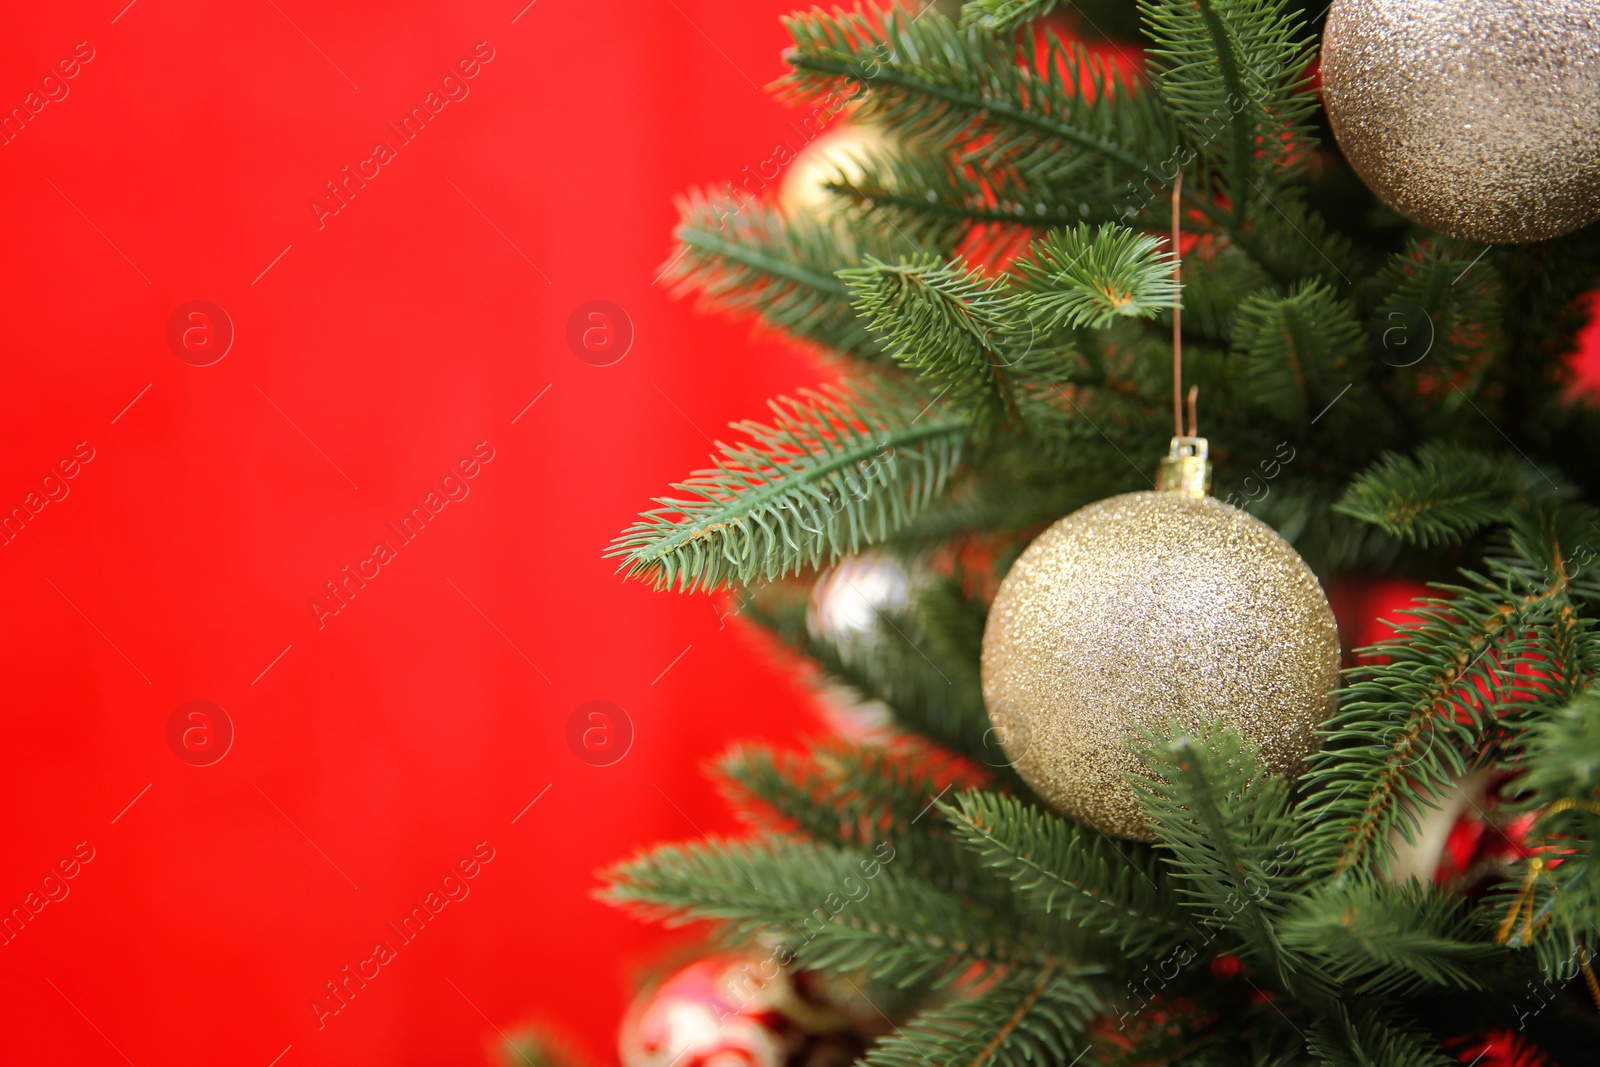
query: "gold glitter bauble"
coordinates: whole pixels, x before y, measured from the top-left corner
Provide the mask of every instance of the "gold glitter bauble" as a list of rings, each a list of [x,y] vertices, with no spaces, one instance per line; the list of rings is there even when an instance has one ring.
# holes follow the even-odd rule
[[[803,149],[788,167],[781,184],[779,199],[785,214],[792,218],[804,214],[827,216],[839,210],[840,202],[826,187],[828,182],[841,178],[858,183],[866,173],[862,161],[890,146],[891,142],[879,126],[841,123],[823,133]]]
[[[1333,0],[1322,41],[1321,79],[1327,113],[1341,149],[1361,178],[1391,208],[1413,221],[1455,237],[1494,244],[1524,243],[1550,239],[1600,219],[1600,5],[1594,0]]]
[[[1212,723],[1228,724],[1259,749],[1263,766],[1290,775],[1317,746],[1316,729],[1330,712],[1339,669],[1339,644],[1334,618],[1318,580],[1291,546],[1262,521],[1218,500],[1172,492],[1137,492],[1090,504],[1054,524],[1023,552],[1000,586],[984,635],[981,679],[990,717],[1019,775],[1051,806],[1108,834],[1147,841],[1152,836],[1123,773],[1144,771],[1127,744],[1145,729],[1161,729],[1174,720],[1193,729]]]

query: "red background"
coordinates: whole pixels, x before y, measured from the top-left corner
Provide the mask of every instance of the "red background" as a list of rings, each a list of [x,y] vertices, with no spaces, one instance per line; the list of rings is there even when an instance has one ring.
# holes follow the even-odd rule
[[[783,110],[757,88],[779,74],[784,3],[675,0],[310,4],[303,0],[100,0],[84,5],[12,5],[0,49],[0,107],[18,106],[81,40],[95,56],[0,152],[9,234],[0,252],[8,316],[0,407],[0,515],[24,504],[58,462],[85,440],[95,456],[0,554],[5,741],[0,747],[0,915],[19,905],[80,841],[95,855],[0,953],[0,1063],[436,1064],[481,1062],[486,1040],[530,1016],[558,1023],[604,1061],[636,976],[670,936],[592,901],[593,872],[644,843],[733,828],[700,768],[733,737],[788,738],[817,726],[800,691],[703,598],[662,595],[616,577],[600,551],[652,494],[699,463],[725,423],[814,378],[797,353],[673,300],[652,281],[669,250],[673,196],[693,184],[723,185],[794,137]],[[414,543],[320,627],[309,604],[482,441],[495,456]],[[320,1030],[309,1002],[380,939],[484,840],[496,856],[432,924]],[[307,202],[355,164],[481,40],[495,55],[420,135],[320,227]],[[633,720],[634,746],[614,767],[586,766],[567,745],[567,717],[589,699],[615,700]],[[565,344],[568,316],[594,298],[620,304],[636,331],[627,357],[607,368],[582,363]],[[167,346],[167,321],[180,304],[200,298],[225,309],[237,338],[220,363],[191,367]],[[168,747],[167,724],[178,705],[214,700],[235,724],[234,746],[214,766],[188,766]]]
[[[10,511],[82,440],[96,455],[0,554],[5,739],[0,751],[0,907],[9,913],[82,840],[96,855],[0,954],[0,1063],[227,1063],[300,1065],[481,1063],[485,1039],[532,1014],[564,1024],[596,1058],[608,1059],[635,974],[669,936],[590,899],[595,871],[648,842],[733,828],[701,767],[734,737],[786,738],[815,726],[799,690],[700,598],[662,594],[618,577],[601,551],[653,494],[700,463],[729,420],[758,413],[765,398],[814,380],[797,354],[675,300],[651,281],[669,253],[674,196],[693,184],[723,184],[790,136],[785,111],[757,88],[780,74],[783,2],[537,0],[483,0],[334,4],[289,0],[99,2],[10,6],[0,50],[0,107],[16,106],[82,40],[95,55],[0,153],[7,332],[0,405],[0,508]],[[311,1002],[483,840],[497,852],[469,889],[319,1032]],[[496,451],[469,488],[320,630],[308,604],[482,440]],[[307,203],[381,137],[481,40],[495,58],[321,230]],[[567,748],[566,718],[590,698],[616,701],[637,730],[628,757],[607,769],[585,765]],[[619,303],[637,332],[627,357],[607,368],[581,363],[564,342],[568,315],[591,298]],[[213,767],[186,766],[167,745],[167,719],[191,699],[216,701],[236,725],[234,747]],[[237,330],[227,357],[205,368],[179,361],[164,339],[169,315],[195,298],[220,304]]]

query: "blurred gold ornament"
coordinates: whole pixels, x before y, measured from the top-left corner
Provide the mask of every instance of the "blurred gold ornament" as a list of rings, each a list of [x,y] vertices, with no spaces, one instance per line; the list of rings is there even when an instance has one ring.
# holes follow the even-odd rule
[[[1128,743],[1146,729],[1161,730],[1172,720],[1190,728],[1225,723],[1258,748],[1266,769],[1292,775],[1317,746],[1316,729],[1330,712],[1339,669],[1339,642],[1332,612],[1316,577],[1289,544],[1259,519],[1204,494],[1209,473],[1204,438],[1178,437],[1161,474],[1166,491],[1129,493],[1089,505],[1058,521],[1028,547],[1005,577],[991,611],[983,641],[982,684],[991,720],[1019,775],[1052,807],[1105,833],[1140,840],[1153,838],[1124,773],[1144,773]]]
[[[1391,208],[1413,221],[1455,237],[1494,244],[1528,243],[1560,236],[1600,219],[1600,6],[1593,0],[1333,0],[1322,41],[1321,78],[1327,113],[1341,149],[1361,178]]]
[[[825,186],[843,176],[848,181],[859,181],[863,174],[862,160],[889,144],[884,134],[877,126],[840,123],[819,136],[803,149],[790,165],[781,183],[779,199],[786,216],[793,217],[799,214],[826,214],[837,209],[840,202]]]

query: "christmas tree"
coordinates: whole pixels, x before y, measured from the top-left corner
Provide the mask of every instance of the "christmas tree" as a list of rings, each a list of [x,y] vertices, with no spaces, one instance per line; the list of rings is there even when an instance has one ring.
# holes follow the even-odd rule
[[[1565,360],[1586,317],[1581,298],[1600,281],[1600,237],[1592,226],[1547,242],[1487,247],[1407,223],[1364,186],[1340,155],[1317,93],[1317,45],[1323,11],[1290,0],[981,0],[945,8],[812,12],[789,19],[782,95],[877,133],[872,150],[834,175],[822,209],[792,210],[733,187],[691,196],[669,274],[713,305],[813,344],[838,384],[774,402],[768,419],[737,424],[741,437],[646,512],[614,545],[632,577],[682,591],[710,591],[860,700],[882,703],[892,727],[868,738],[822,742],[805,754],[739,749],[718,767],[753,837],[662,846],[609,871],[606,896],[669,922],[706,920],[757,963],[751,980],[824,971],[882,1014],[884,1035],[864,1055],[872,1067],[1017,1064],[1330,1065],[1408,1067],[1469,1061],[1497,1041],[1504,1062],[1594,1063],[1600,1001],[1591,955],[1600,939],[1600,698],[1585,693],[1599,664],[1600,420],[1573,400]],[[1260,518],[1290,542],[1324,584],[1379,574],[1435,585],[1377,646],[1346,650],[1336,707],[1321,723],[1316,752],[1287,776],[1235,730],[1178,721],[1142,731],[1130,744],[1145,773],[1133,777],[1149,842],[1110,837],[1045,805],[1011,765],[1020,742],[990,719],[980,669],[986,619],[999,579],[1047,525],[1107,495],[1148,489],[1181,396],[1173,392],[1174,348],[1186,380],[1200,385],[1217,497]],[[1428,813],[1466,792],[1463,781],[1487,773],[1514,828],[1509,862],[1485,880],[1407,874],[1397,858],[1423,839]],[[849,589],[873,603],[865,626],[830,625],[822,596],[842,566]],[[899,577],[890,597],[861,594],[874,566]]]

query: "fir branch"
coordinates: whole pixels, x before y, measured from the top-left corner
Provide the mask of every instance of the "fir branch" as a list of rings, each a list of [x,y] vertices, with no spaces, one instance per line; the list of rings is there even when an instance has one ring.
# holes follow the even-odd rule
[[[1523,765],[1527,772],[1507,787],[1518,810],[1539,812],[1528,832],[1529,856],[1522,858],[1523,878],[1503,886],[1491,900],[1503,938],[1515,947],[1535,948],[1544,975],[1557,982],[1573,981],[1600,947],[1600,859],[1594,844],[1600,833],[1600,695],[1590,692],[1549,713],[1532,726]],[[1586,637],[1592,649],[1597,642],[1592,630]]]
[[[1302,187],[1262,181],[1257,183],[1243,223],[1235,221],[1233,215],[1203,202],[1194,205],[1204,217],[1228,235],[1229,239],[1282,282],[1317,278],[1343,292],[1351,289],[1354,279],[1371,269],[1347,236],[1330,229],[1321,214],[1306,205]]]
[[[961,899],[895,867],[893,846],[876,853],[779,839],[755,842],[709,841],[704,845],[663,846],[608,871],[604,898],[674,924],[705,919],[721,921],[725,938],[738,944],[760,939],[779,945],[774,954],[781,964],[855,973],[903,987],[919,982],[935,988],[977,968],[979,974],[1009,967],[1057,968],[1065,976],[1091,974],[1096,969],[1069,965],[1030,929],[976,915]]]
[[[1554,493],[1542,472],[1523,461],[1458,445],[1431,443],[1420,449],[1414,459],[1390,453],[1351,482],[1335,511],[1375,525],[1396,538],[1425,548],[1457,543],[1483,527],[1504,521],[1532,499],[1549,499]]]
[[[878,628],[862,644],[868,648],[846,650],[808,625],[805,606],[762,591],[751,598],[750,617],[789,647],[815,661],[829,677],[850,687],[864,699],[885,703],[898,724],[1005,776],[1007,764],[990,728],[977,669],[986,608],[963,593],[951,582],[940,581],[915,591],[910,611],[878,614]]]
[[[1239,379],[1234,391],[1290,427],[1304,428],[1338,401],[1361,400],[1367,353],[1365,338],[1353,307],[1336,296],[1330,287],[1316,279],[1296,285],[1285,297],[1261,292],[1247,298],[1239,305],[1232,346],[1237,364],[1230,372]],[[1347,387],[1358,396],[1342,396]]]
[[[1543,811],[1551,805],[1562,805],[1561,811],[1547,811],[1534,826],[1550,837],[1588,837],[1595,826],[1591,805],[1600,805],[1600,693],[1588,693],[1550,713],[1534,729],[1525,760],[1526,772],[1512,784],[1512,791],[1525,811]]]
[[[852,392],[835,389],[771,403],[775,419],[769,426],[749,421],[734,425],[750,438],[745,444],[723,445],[715,466],[673,486],[690,496],[656,498],[661,507],[646,512],[614,542],[607,555],[622,558],[620,569],[651,581],[658,588],[713,589],[732,581],[768,580],[820,564],[883,539],[924,510],[944,486],[959,461],[969,425],[961,416],[931,411],[926,396],[884,383]]]
[[[1305,884],[1293,840],[1295,825],[1287,810],[1288,792],[1284,779],[1263,773],[1253,752],[1230,727],[1218,727],[1193,737],[1177,728],[1169,740],[1150,735],[1140,757],[1153,777],[1129,776],[1129,780],[1159,838],[1156,847],[1165,857],[1174,879],[1177,896],[1210,941],[1220,934],[1273,976],[1282,988],[1308,993],[1324,982],[1308,959],[1279,942],[1273,921]]]
[[[1320,1019],[1313,1024],[1307,1037],[1307,1049],[1323,1067],[1459,1067],[1458,1060],[1442,1049],[1436,1040],[1414,1026],[1393,1024],[1373,1010],[1358,1011],[1355,1020],[1346,1014]]]
[[[1565,593],[1575,604],[1588,605],[1600,599],[1600,568],[1595,565],[1600,556],[1600,511],[1586,504],[1550,504],[1550,497],[1565,497],[1570,491],[1547,478],[1537,498],[1527,510],[1512,511],[1506,526],[1493,537],[1486,549],[1484,563],[1489,573],[1505,583],[1531,585],[1562,578]]]
[[[1232,244],[1207,236],[1195,242],[1183,259],[1183,325],[1185,337],[1200,341],[1231,342],[1240,295],[1270,289],[1273,280],[1265,269],[1243,250]]]
[[[1060,0],[971,0],[962,7],[960,22],[962,29],[975,26],[993,33],[1002,33],[1015,30],[1025,23],[1045,17],[1055,9]]]
[[[987,168],[1006,164],[1029,176],[1094,184],[1104,200],[1158,170],[1156,164],[1176,151],[1176,134],[1170,118],[1153,98],[1121,80],[1112,67],[1047,33],[1042,45],[1026,34],[1017,40],[961,30],[936,10],[913,17],[897,9],[881,12],[858,9],[852,13],[816,11],[785,20],[796,46],[785,56],[793,71],[780,84],[788,96],[806,99],[868,90],[862,98],[860,117],[890,124],[906,142],[922,141],[947,146]]]
[[[1433,422],[1458,410],[1481,389],[1492,366],[1504,353],[1507,341],[1501,297],[1503,284],[1492,262],[1474,260],[1476,250],[1464,243],[1436,239],[1425,242],[1412,241],[1403,252],[1393,254],[1370,286],[1378,301],[1369,321],[1375,351],[1390,370],[1391,390],[1397,405]]]
[[[923,1013],[872,1048],[859,1063],[868,1067],[1036,1067],[1043,1064],[1069,1062],[1087,1043],[1085,1032],[1093,1016],[1104,1009],[1104,1001],[1088,984],[1047,969],[1017,970],[994,982],[973,998]]]
[[[914,553],[975,538],[1016,537],[1109,494],[1150,485],[1139,480],[1146,472],[1129,464],[1117,450],[1085,422],[1074,448],[1065,457],[1054,450],[1046,452],[1026,438],[1005,438],[972,458],[952,485],[949,493],[884,543]],[[1119,424],[1111,429],[1131,437],[1136,433]],[[1082,391],[1074,389],[1075,403],[1085,404]]]
[[[1018,399],[1012,375],[1020,371],[1030,337],[1017,299],[1005,277],[986,278],[981,271],[966,267],[959,259],[946,263],[930,255],[892,266],[872,259],[863,267],[838,272],[850,290],[853,305],[870,326],[888,337],[891,353],[898,362],[919,372],[924,384],[970,418],[979,428],[991,428],[1018,415]]]
[[[999,874],[1012,882],[1020,899],[1035,909],[1057,913],[1115,941],[1124,953],[1141,956],[1164,952],[1184,936],[1185,924],[1167,876],[1147,847],[1119,843],[1087,828],[1003,794],[969,790],[940,805],[960,841]]]
[[[1035,232],[1088,220],[1126,220],[1126,194],[1120,189],[1114,198],[1089,200],[1095,190],[1062,188],[1052,183],[1030,182],[1009,166],[979,166],[943,151],[904,149],[892,152],[863,153],[853,174],[838,173],[828,184],[830,191],[856,206],[864,218],[868,212],[880,215],[888,225],[921,248],[955,248],[985,230]]]
[[[1302,152],[1308,135],[1307,121],[1317,103],[1305,76],[1313,54],[1300,14],[1285,0],[1140,0],[1139,6],[1153,46],[1148,50],[1155,84],[1203,159],[1216,156],[1227,179],[1225,186],[1235,221],[1242,221],[1259,184],[1258,167],[1280,169]]]
[[[856,319],[843,284],[833,277],[833,271],[860,263],[867,255],[890,256],[908,250],[906,243],[870,220],[851,223],[808,216],[787,220],[773,207],[754,200],[722,195],[696,194],[679,203],[680,221],[675,233],[679,246],[663,273],[678,293],[699,292],[706,307],[759,317],[762,323],[869,362],[887,362],[879,344]]]
[[[1388,996],[1417,993],[1429,986],[1481,990],[1492,964],[1503,959],[1505,954],[1465,917],[1462,898],[1413,882],[1398,886],[1362,878],[1328,883],[1297,902],[1277,923],[1283,944],[1318,960],[1323,969],[1346,990],[1361,995]]]
[[[898,721],[978,763],[1004,781],[1015,782],[1015,776],[990,723],[982,693],[979,664],[988,604],[962,588],[959,575],[953,578],[935,579],[915,590],[910,611],[880,620],[885,655],[866,670],[877,672],[880,682],[876,689],[882,693]],[[920,678],[919,699],[907,696],[908,687],[898,679]]]
[[[1004,212],[990,207],[980,181],[966,168],[956,165],[945,153],[898,148],[891,150],[863,151],[854,156],[850,168],[840,165],[825,186],[832,195],[853,207],[858,216],[878,214],[919,249],[928,244],[942,248],[956,248],[973,227],[989,221],[1006,221]]]
[[[1418,600],[1400,638],[1359,652],[1375,662],[1354,671],[1339,710],[1322,731],[1325,743],[1302,782],[1309,795],[1301,807],[1309,863],[1335,874],[1387,864],[1391,828],[1412,841],[1422,806],[1431,806],[1481,755],[1488,731],[1504,711],[1525,713],[1549,695],[1547,679],[1563,671],[1561,643],[1551,640],[1551,625],[1571,611],[1566,573],[1560,558],[1545,557],[1546,578],[1514,577],[1503,568],[1494,580],[1463,571],[1471,585],[1438,587],[1452,596]]]
[[[779,84],[791,99],[860,98],[859,118],[888,125],[913,150],[924,144],[943,149],[963,166],[985,174],[1016,173],[1025,187],[1049,190],[1043,203],[1079,203],[1093,219],[1108,207],[1114,217],[1130,222],[1146,219],[1186,157],[1173,115],[1158,97],[1121,78],[1112,64],[1090,56],[1081,44],[1066,45],[1052,32],[1011,38],[961,31],[934,10],[913,19],[895,8],[885,13],[859,9],[850,13],[810,13],[787,20],[796,47],[785,55],[793,71]],[[1279,265],[1253,230],[1266,225],[1279,236],[1276,220],[1259,219],[1253,203],[1243,215],[1217,207],[1214,193],[1196,181],[1184,202],[1227,234],[1230,240],[1286,281],[1325,269],[1296,270]],[[1299,242],[1319,233],[1319,219],[1297,218],[1292,204],[1287,222]],[[1283,96],[1282,114],[1291,117],[1304,107],[1303,94]],[[1241,212],[1247,197],[1236,197]]]
[[[949,758],[912,741],[889,749],[837,740],[814,747],[805,753],[781,753],[762,747],[737,747],[717,764],[730,800],[759,828],[768,832],[798,831],[827,844],[871,848],[900,826],[908,825],[954,782],[973,777]],[[927,824],[949,838],[935,819]]]
[[[761,748],[738,748],[717,767],[729,798],[754,825],[767,832],[799,832],[823,843],[870,850],[893,838],[897,865],[993,914],[1004,901],[1004,886],[958,843],[947,824],[932,815],[934,801],[954,787],[968,788],[984,779],[970,768],[922,744],[901,741],[892,747],[864,746],[838,741],[813,748],[808,754],[777,753]]]
[[[1253,501],[1249,498],[1263,489],[1259,478],[1247,479],[1238,485],[1238,497],[1231,490],[1237,475],[1230,471],[1216,493],[1220,498],[1240,506],[1275,529],[1288,540],[1316,574],[1387,571],[1404,549],[1400,542],[1377,527],[1351,519],[1332,510],[1346,486],[1307,476],[1270,484],[1265,498]]]
[[[1172,256],[1160,251],[1162,241],[1121,226],[1106,224],[1093,231],[1086,223],[1072,229],[1053,232],[1032,245],[1030,258],[1018,262],[1030,312],[1053,327],[1103,327],[1120,317],[1150,318],[1173,307],[1179,289],[1172,279]]]

